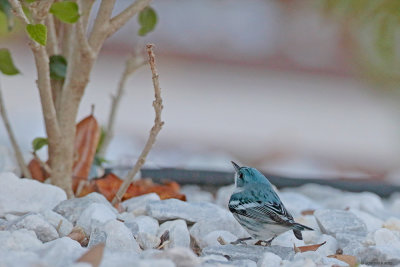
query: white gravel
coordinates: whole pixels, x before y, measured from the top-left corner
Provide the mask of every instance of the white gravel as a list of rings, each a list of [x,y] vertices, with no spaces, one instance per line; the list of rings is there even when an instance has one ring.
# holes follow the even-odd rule
[[[349,266],[344,262],[328,257],[340,249],[345,253],[357,257],[357,262],[366,266],[384,262],[393,266],[400,264],[400,194],[394,195],[388,199],[382,199],[373,193],[356,193],[344,192],[328,187],[311,184],[296,188],[286,189],[279,193],[286,207],[291,211],[298,222],[312,227],[316,230],[303,232],[304,240],[297,240],[291,231],[284,233],[275,239],[270,247],[255,246],[253,241],[249,241],[247,245],[234,245],[228,244],[238,238],[249,236],[246,232],[236,221],[226,207],[227,200],[232,192],[232,186],[222,187],[215,196],[197,187],[186,187],[184,191],[190,195],[190,202],[184,202],[177,200],[160,200],[156,194],[150,194],[125,201],[122,206],[125,210],[119,214],[102,195],[94,193],[82,198],[66,200],[65,194],[56,187],[25,179],[20,179],[10,173],[1,173],[0,178],[0,266],[90,266],[74,262],[90,248],[99,243],[105,243],[105,250],[101,267],[130,266],[199,266],[203,267],[224,266],[334,266]],[[66,236],[75,225],[83,228],[89,239],[88,247],[83,247],[77,242]],[[300,253],[294,253],[293,245],[299,246],[315,244],[327,242],[315,251]],[[162,245],[160,238],[168,230],[169,239]],[[303,210],[316,210],[314,214],[302,215]],[[221,240],[227,243],[221,245]]]

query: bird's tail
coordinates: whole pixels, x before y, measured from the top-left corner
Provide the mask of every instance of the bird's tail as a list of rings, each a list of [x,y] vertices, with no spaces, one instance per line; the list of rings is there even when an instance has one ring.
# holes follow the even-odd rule
[[[293,223],[292,229],[293,228],[295,230],[303,231],[304,230],[310,230],[312,231],[315,230],[307,226],[297,223]]]
[[[304,240],[303,239],[301,231],[306,230],[313,230],[313,229],[304,225],[298,223],[294,223],[293,226],[293,232],[296,238],[300,240]]]

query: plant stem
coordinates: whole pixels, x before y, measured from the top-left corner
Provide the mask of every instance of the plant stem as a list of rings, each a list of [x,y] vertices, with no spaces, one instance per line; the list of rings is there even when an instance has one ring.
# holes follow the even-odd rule
[[[155,95],[155,100],[153,101],[153,105],[155,112],[155,117],[154,124],[151,130],[147,141],[136,163],[126,177],[124,181],[121,185],[112,202],[113,206],[121,201],[130,184],[133,182],[136,175],[145,162],[147,156],[155,142],[156,138],[162,127],[164,123],[161,119],[161,112],[163,108],[161,94],[161,89],[159,85],[159,77],[158,72],[156,68],[155,61],[155,56],[153,50],[153,44],[147,44],[146,47],[149,58],[149,62],[152,73],[152,78]]]
[[[8,135],[15,154],[16,159],[20,169],[22,175],[26,178],[32,178],[29,170],[26,165],[21,151],[11,127],[4,104],[2,96],[1,87],[0,88],[0,114],[2,118]]]

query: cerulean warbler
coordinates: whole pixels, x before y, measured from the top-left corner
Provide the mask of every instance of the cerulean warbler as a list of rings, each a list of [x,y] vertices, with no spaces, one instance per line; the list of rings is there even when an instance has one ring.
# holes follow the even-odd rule
[[[313,230],[312,228],[296,223],[291,215],[286,209],[267,178],[256,169],[248,167],[241,167],[232,161],[235,171],[235,180],[236,188],[229,201],[229,209],[233,214],[236,219],[252,237],[259,240],[257,243],[261,244],[261,241],[266,241],[269,245],[275,237],[289,230],[293,230],[294,234],[298,240],[302,240],[302,235],[301,231],[306,230]],[[252,238],[243,238],[233,243],[241,242]]]

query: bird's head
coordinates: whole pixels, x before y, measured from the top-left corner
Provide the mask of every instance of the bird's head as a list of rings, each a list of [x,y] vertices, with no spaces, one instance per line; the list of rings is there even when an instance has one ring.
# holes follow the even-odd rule
[[[235,171],[235,181],[236,187],[243,187],[249,184],[255,183],[259,183],[270,184],[270,183],[266,177],[256,169],[255,168],[247,167],[241,167],[237,164],[235,162],[231,161],[234,167]]]

